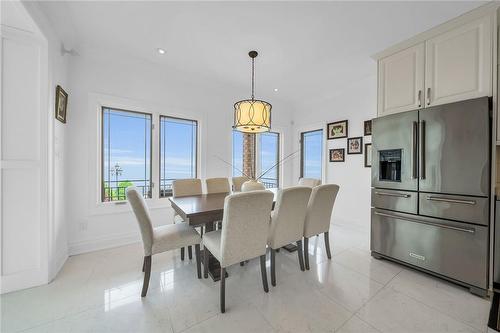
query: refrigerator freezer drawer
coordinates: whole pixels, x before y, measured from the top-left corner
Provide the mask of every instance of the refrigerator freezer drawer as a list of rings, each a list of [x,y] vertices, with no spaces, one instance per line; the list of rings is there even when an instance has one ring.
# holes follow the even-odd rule
[[[439,218],[443,218],[484,225],[488,226],[489,216],[489,199],[485,198],[464,196],[450,195],[423,193],[419,193],[419,214]]]
[[[381,254],[425,269],[447,277],[483,289],[487,289],[488,259],[487,253],[488,247],[488,227],[474,226],[461,223],[392,212],[384,210],[372,209],[371,240],[371,250]]]
[[[372,206],[378,208],[410,213],[417,214],[418,197],[418,193],[414,192],[394,190],[381,189],[373,188],[371,192],[371,198]]]

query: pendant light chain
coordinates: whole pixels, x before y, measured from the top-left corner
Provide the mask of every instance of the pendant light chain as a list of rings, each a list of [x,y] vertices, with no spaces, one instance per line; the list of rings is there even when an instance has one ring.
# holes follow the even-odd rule
[[[254,58],[252,58],[252,90],[251,99],[254,100]]]

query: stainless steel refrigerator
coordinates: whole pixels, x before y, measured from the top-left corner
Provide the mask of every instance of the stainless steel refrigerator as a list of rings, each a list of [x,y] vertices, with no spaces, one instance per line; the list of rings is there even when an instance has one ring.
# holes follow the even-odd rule
[[[371,249],[373,257],[390,259],[467,286],[474,294],[485,295],[488,288],[488,265],[491,128],[490,99],[486,97],[381,117],[373,120],[372,149],[372,176]]]

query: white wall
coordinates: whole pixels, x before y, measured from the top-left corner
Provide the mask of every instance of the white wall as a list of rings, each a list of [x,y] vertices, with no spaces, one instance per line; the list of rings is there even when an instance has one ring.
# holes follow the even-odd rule
[[[249,87],[232,87],[219,82],[208,81],[204,78],[191,76],[163,65],[146,62],[119,54],[110,54],[105,51],[88,49],[79,56],[71,58],[70,69],[71,75],[66,142],[67,146],[66,202],[69,226],[69,245],[71,254],[79,253],[127,243],[140,239],[135,220],[128,206],[104,205],[98,203],[97,195],[99,190],[96,180],[98,164],[97,120],[96,101],[103,99],[146,111],[200,119],[200,155],[201,162],[200,177],[231,176],[231,168],[218,160],[215,156],[231,162],[231,145],[232,105],[238,99],[243,98],[249,94]],[[290,124],[292,113],[285,104],[273,98],[273,124],[283,130],[284,142],[290,142]],[[156,224],[171,223],[172,212],[166,199],[152,200],[148,201]],[[284,173],[284,185],[288,184],[292,173],[285,168]],[[291,147],[286,144],[284,154],[288,153]]]
[[[334,209],[333,221],[337,223],[348,223],[368,228],[370,219],[370,200],[371,169],[364,167],[364,150],[362,155],[347,155],[347,139],[326,140],[324,152],[324,183],[334,183],[340,185],[340,189]],[[349,85],[342,91],[332,92],[332,96],[324,100],[310,101],[294,113],[294,145],[298,147],[300,131],[322,128],[326,131],[326,123],[348,119],[348,137],[356,137],[363,136],[363,122],[376,117],[376,63],[373,62],[373,75]],[[334,148],[346,148],[345,163],[330,163],[328,159],[328,150]],[[297,162],[294,167],[294,179],[299,177],[299,166]],[[362,144],[371,142],[371,136],[364,136]]]
[[[51,174],[50,190],[51,200],[51,219],[49,227],[49,280],[53,279],[60,269],[68,257],[68,239],[67,220],[65,208],[65,199],[66,147],[66,125],[56,120],[54,116],[55,100],[55,90],[57,85],[62,86],[65,91],[71,94],[68,86],[69,82],[68,64],[69,56],[61,54],[61,49],[62,41],[57,31],[55,31],[47,18],[35,2],[23,2],[24,5],[35,22],[46,38],[48,43],[48,83],[49,103],[47,112],[50,118],[49,159]]]

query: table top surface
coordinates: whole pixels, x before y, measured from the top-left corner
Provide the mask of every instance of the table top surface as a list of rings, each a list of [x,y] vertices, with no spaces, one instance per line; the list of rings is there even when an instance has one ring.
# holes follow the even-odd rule
[[[170,202],[184,213],[188,217],[197,215],[201,214],[212,213],[224,210],[224,201],[226,197],[232,193],[213,193],[211,194],[204,194],[192,196],[175,197],[170,197],[168,198]],[[277,188],[267,189],[273,193],[275,198],[278,190]]]

